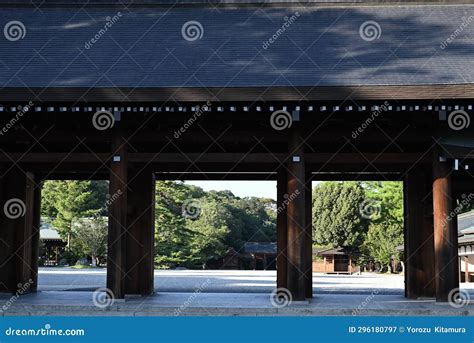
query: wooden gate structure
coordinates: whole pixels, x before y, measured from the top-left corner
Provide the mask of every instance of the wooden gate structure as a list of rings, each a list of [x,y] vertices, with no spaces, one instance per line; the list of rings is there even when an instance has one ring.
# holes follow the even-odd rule
[[[0,16],[5,35],[0,40],[0,196],[2,211],[0,219],[0,291],[12,292],[32,278],[35,292],[37,281],[41,182],[48,179],[110,180],[107,286],[117,299],[129,294],[153,294],[154,202],[154,180],[277,180],[278,215],[277,286],[287,288],[296,301],[312,297],[311,180],[395,180],[404,181],[406,277],[405,288],[407,298],[432,297],[445,302],[451,290],[459,287],[456,218],[460,201],[470,200],[474,187],[469,166],[473,156],[474,138],[470,120],[474,98],[473,28],[469,25],[474,9],[472,5],[437,2],[414,6],[408,1],[401,7],[382,2],[334,4],[318,0],[280,3],[251,1],[235,4],[229,2],[145,0],[137,1],[17,1],[0,3]],[[361,211],[370,210],[371,204],[361,204]],[[464,23],[462,33],[455,30]]]

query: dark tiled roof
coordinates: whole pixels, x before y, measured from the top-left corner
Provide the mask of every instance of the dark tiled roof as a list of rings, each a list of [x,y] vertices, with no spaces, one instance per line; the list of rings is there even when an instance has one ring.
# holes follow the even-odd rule
[[[276,243],[271,242],[267,243],[263,242],[248,242],[244,244],[244,252],[247,253],[256,253],[275,254],[277,253]]]
[[[107,21],[117,14],[117,8],[38,8],[32,7],[0,8],[1,27],[12,21],[20,21],[27,30],[23,39],[12,41],[0,37],[0,87],[227,87],[318,86],[401,85],[445,84],[474,83],[474,22],[467,25],[444,50],[439,46],[474,14],[474,6],[467,5],[449,6],[435,5],[431,6],[377,6],[321,8],[312,7],[276,8],[267,7],[233,8],[200,7],[178,8],[130,8],[122,11],[122,16],[103,33]],[[202,38],[194,41],[185,40],[182,35],[183,24],[196,20],[203,28]],[[381,28],[380,38],[372,41],[362,39],[359,32],[361,25],[367,22],[376,22]],[[277,34],[284,22],[297,12],[299,16],[281,34]],[[276,38],[272,44],[267,42],[274,34]],[[86,44],[96,37],[98,42]]]
[[[170,5],[193,4],[211,5],[220,4],[233,4],[237,5],[244,4],[287,4],[291,3],[302,4],[364,4],[368,3],[371,4],[380,3],[385,5],[390,4],[398,5],[401,3],[452,3],[455,1],[443,0],[0,0],[0,5],[5,4],[11,4],[15,5],[22,4],[35,6],[39,7],[47,5],[69,5],[73,4],[82,5],[117,5],[121,6],[140,5]],[[468,0],[458,0],[457,3],[466,3]]]

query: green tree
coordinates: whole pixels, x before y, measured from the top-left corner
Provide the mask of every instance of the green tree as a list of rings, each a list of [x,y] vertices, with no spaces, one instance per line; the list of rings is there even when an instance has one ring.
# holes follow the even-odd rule
[[[202,199],[195,205],[199,207],[200,214],[196,219],[190,218],[186,218],[186,224],[192,233],[190,241],[190,257],[188,264],[192,266],[201,266],[210,258],[222,256],[226,251],[225,239],[230,230],[228,223],[232,215],[227,206],[223,206],[215,200],[206,200]]]
[[[373,206],[378,207],[380,214],[371,219],[367,235],[363,247],[365,252],[369,255],[377,262],[390,268],[390,263],[392,258],[399,259],[398,246],[403,244],[404,213],[403,210],[403,186],[402,182],[386,181],[388,182],[374,182],[366,183],[365,186],[368,199],[371,199]]]
[[[51,219],[54,227],[58,229],[60,235],[70,243],[73,221],[82,217],[92,216],[105,208],[105,204],[107,184],[105,182],[93,181],[75,181],[49,180],[44,183],[42,193],[42,215]]]
[[[327,245],[335,247],[356,247],[362,243],[367,229],[367,222],[362,216],[359,208],[365,197],[364,190],[359,182],[322,182],[313,189],[313,236],[316,243],[320,245]]]
[[[81,245],[81,249],[86,255],[91,256],[92,266],[96,266],[98,257],[105,255],[107,248],[107,237],[108,229],[107,218],[101,217],[93,217],[91,218],[82,218],[74,222],[72,226],[72,233],[76,242]]]
[[[193,232],[186,227],[186,219],[183,215],[183,203],[190,198],[193,190],[182,182],[164,181],[157,181],[156,186],[155,221],[155,262],[159,268],[167,268],[184,265],[189,258],[190,254],[189,244]]]
[[[254,198],[243,198],[236,197],[229,191],[216,191],[204,192],[201,188],[178,182],[165,181],[156,183],[156,250],[155,263],[162,268],[170,268],[178,266],[183,266],[191,268],[200,267],[211,258],[217,258],[223,255],[229,247],[240,250],[246,241],[274,241],[276,237],[275,214],[271,207],[271,200]]]

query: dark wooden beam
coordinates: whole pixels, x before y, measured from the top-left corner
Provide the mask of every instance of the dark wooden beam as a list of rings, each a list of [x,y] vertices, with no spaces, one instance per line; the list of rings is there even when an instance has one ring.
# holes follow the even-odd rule
[[[287,253],[287,206],[286,201],[288,196],[287,191],[287,187],[288,177],[286,168],[282,167],[278,170],[277,189],[277,287],[287,289],[288,286],[287,273],[288,266]]]
[[[127,219],[127,184],[128,186],[127,172],[128,164],[126,143],[118,134],[111,147],[112,154],[112,158],[110,166],[110,176],[109,191],[110,199],[117,198],[109,203],[109,217],[108,240],[107,263],[107,287],[114,298],[119,299],[124,298],[125,294],[126,258],[126,241]]]
[[[249,163],[268,164],[284,163],[288,162],[288,154],[284,153],[160,153],[129,153],[129,159],[130,163],[148,163],[159,164],[182,163],[186,164],[190,163],[201,164],[213,163],[228,164],[245,164]],[[365,165],[373,164],[376,165],[397,165],[404,164],[425,163],[431,162],[431,157],[423,153],[386,153],[382,154],[376,153],[307,153],[306,163],[310,165],[323,165],[327,164],[332,165],[344,164]],[[107,153],[12,153],[0,151],[0,162],[9,163],[45,163],[66,164],[70,163],[79,164],[95,163],[100,164],[108,163],[110,155]]]
[[[35,200],[37,201],[34,175],[31,173],[27,173],[16,167],[12,167],[6,173],[2,179],[2,197],[1,209],[3,213],[0,217],[0,291],[15,293],[21,289],[23,294],[36,290],[38,268],[37,261],[39,241],[38,224],[38,210]]]
[[[292,295],[294,300],[299,301],[306,299],[306,287],[307,283],[306,278],[306,255],[305,251],[306,247],[306,217],[305,174],[306,172],[305,167],[303,141],[298,125],[294,123],[289,134],[289,143],[288,147],[289,153],[289,161],[287,165],[288,171],[288,184],[287,188],[288,196],[287,215],[288,217],[287,222],[288,240],[287,244],[288,254],[288,265],[287,280],[288,289]]]
[[[189,163],[190,160],[196,163],[275,163],[287,163],[289,156],[285,153],[215,153],[188,153],[184,154],[180,153],[161,153],[157,154],[145,153],[135,153],[130,155],[130,162],[152,162],[164,164],[169,163]],[[383,154],[373,153],[307,153],[306,160],[306,164],[322,164],[326,163],[333,164],[368,164],[369,162],[375,164],[401,164],[426,163],[431,161],[431,157],[421,153],[387,153]]]
[[[439,161],[439,156],[435,154],[433,160],[433,200],[434,222],[435,271],[436,295],[437,301],[446,302],[451,291],[459,286],[458,246],[456,226],[457,216],[453,211],[453,199],[451,189],[451,179],[450,175],[452,171],[450,161],[445,162]]]
[[[103,164],[108,162],[110,158],[110,153],[58,153],[52,152],[32,153],[34,152],[26,153],[21,153],[0,151],[0,162],[9,163],[47,163],[51,164],[74,163],[78,164],[89,163],[101,163]]]
[[[109,173],[105,170],[98,170],[94,172],[62,172],[44,173],[46,172],[40,173],[34,173],[45,180],[80,180],[100,180],[104,181],[109,179]]]
[[[406,297],[413,299],[422,298],[435,298],[435,293],[434,248],[434,231],[432,217],[433,200],[431,186],[431,172],[418,167],[411,170],[406,176],[404,187],[405,229],[405,291]]]
[[[306,294],[306,298],[313,298],[313,284],[312,282],[313,278],[312,259],[313,261],[312,250],[312,245],[313,241],[312,236],[312,173],[307,171],[305,177],[305,239],[305,264]]]
[[[126,262],[127,270],[126,274],[125,293],[130,294],[151,295],[154,291],[154,241],[155,185],[154,174],[149,170],[144,170],[135,168],[131,168],[128,175],[129,179],[129,184],[127,196],[127,220],[128,228],[126,238],[126,249],[127,255]]]
[[[5,292],[12,293],[16,292],[14,269],[14,258],[15,240],[14,229],[12,221],[3,214],[0,217],[0,292]],[[3,170],[2,173],[3,175],[0,179],[0,200],[1,210],[3,211],[5,204],[11,197],[11,187],[9,187],[9,174],[5,175]]]
[[[41,179],[35,174],[35,182],[33,191],[34,195],[32,213],[33,217],[32,222],[32,241],[31,248],[32,246],[31,267],[32,273],[31,278],[33,281],[31,288],[31,291],[36,291],[38,284],[38,265],[40,245],[41,214],[41,196],[42,186]]]

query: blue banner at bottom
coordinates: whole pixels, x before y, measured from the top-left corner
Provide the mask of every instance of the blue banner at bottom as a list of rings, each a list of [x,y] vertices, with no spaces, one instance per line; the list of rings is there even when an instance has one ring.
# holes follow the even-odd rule
[[[418,342],[439,342],[474,343],[474,317],[0,317],[0,342],[131,342],[195,343],[202,342],[213,342],[220,343],[227,342],[264,343],[289,342],[293,343],[314,342]]]

